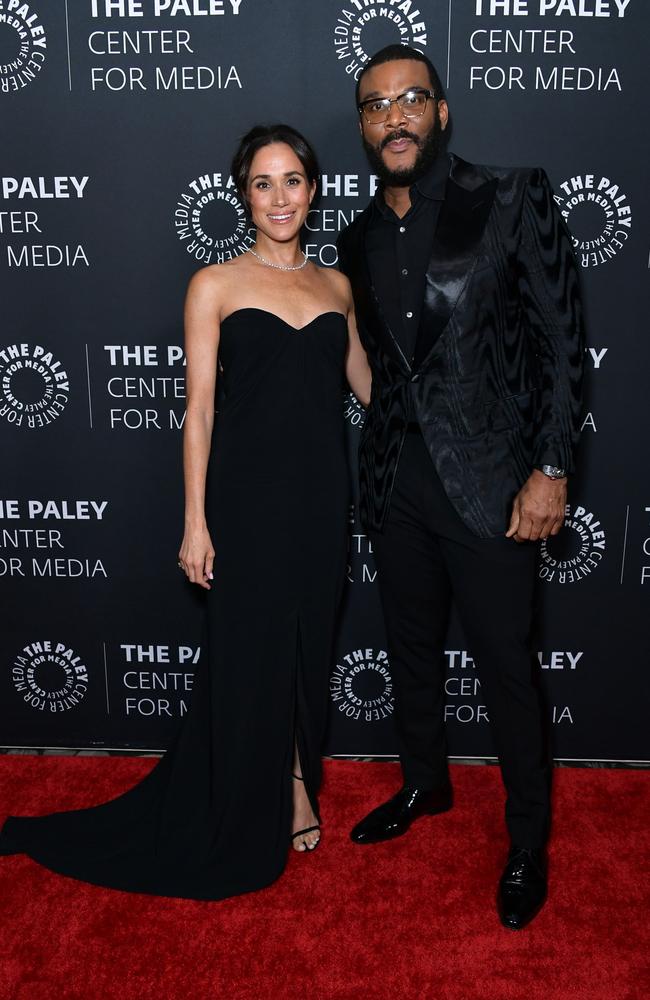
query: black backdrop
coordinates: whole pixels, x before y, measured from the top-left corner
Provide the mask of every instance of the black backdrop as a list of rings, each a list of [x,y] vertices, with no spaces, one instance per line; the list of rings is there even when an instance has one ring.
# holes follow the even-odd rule
[[[307,253],[327,266],[336,263],[336,233],[367,204],[373,185],[359,145],[353,101],[354,76],[368,54],[390,41],[411,42],[428,53],[446,81],[454,125],[452,149],[475,162],[545,166],[576,242],[588,317],[587,390],[579,473],[571,484],[567,529],[541,551],[539,662],[557,758],[646,761],[650,756],[647,721],[648,631],[644,605],[650,582],[650,487],[647,468],[647,139],[641,111],[647,101],[642,40],[650,29],[650,8],[638,0],[129,0],[0,1],[1,203],[0,431],[3,451],[0,497],[0,575],[4,624],[0,641],[0,745],[164,748],[185,709],[198,653],[202,601],[175,567],[182,522],[180,434],[184,411],[182,300],[188,278],[198,267],[244,251],[250,236],[227,170],[237,138],[256,121],[285,120],[304,131],[317,147],[323,170],[323,199],[308,220]],[[350,579],[332,671],[329,753],[377,756],[394,753],[392,688],[371,549],[353,510],[350,515]],[[473,661],[458,627],[451,626],[447,709],[451,755],[485,756],[493,750]],[[343,395],[352,465],[363,413],[352,396]],[[246,648],[234,668],[246,672]]]

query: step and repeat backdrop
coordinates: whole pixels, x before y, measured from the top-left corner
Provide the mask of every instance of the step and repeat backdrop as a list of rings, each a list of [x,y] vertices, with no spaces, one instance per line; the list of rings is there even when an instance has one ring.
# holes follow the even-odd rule
[[[337,235],[365,206],[375,189],[360,146],[354,102],[354,80],[370,54],[389,42],[407,42],[428,53],[447,85],[453,124],[452,150],[477,163],[545,166],[575,243],[588,319],[587,381],[579,472],[572,481],[564,533],[541,546],[539,564],[540,627],[535,646],[556,758],[645,761],[650,758],[648,719],[650,552],[650,478],[648,474],[648,197],[645,38],[650,30],[650,7],[639,0],[30,0],[0,0],[0,323],[0,578],[3,625],[0,637],[0,744],[4,746],[164,749],[187,709],[200,648],[202,596],[186,583],[175,562],[182,529],[181,440],[185,402],[182,306],[187,281],[196,269],[243,254],[254,238],[228,172],[237,139],[256,122],[286,121],[303,131],[316,145],[322,168],[322,198],[307,220],[304,245],[311,260],[334,267]],[[351,507],[348,582],[330,678],[331,720],[327,753],[378,756],[394,754],[394,697],[371,545]],[[447,718],[451,756],[490,756],[494,750],[475,662],[459,628],[453,621],[448,640]],[[341,392],[352,468],[364,412],[352,394]],[[247,671],[246,647],[230,669]]]

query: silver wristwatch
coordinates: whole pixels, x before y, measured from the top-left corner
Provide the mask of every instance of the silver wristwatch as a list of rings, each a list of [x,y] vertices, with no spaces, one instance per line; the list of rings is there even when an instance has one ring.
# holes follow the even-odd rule
[[[551,479],[556,480],[565,478],[567,474],[565,469],[560,468],[547,464],[545,464],[537,467],[542,473]]]

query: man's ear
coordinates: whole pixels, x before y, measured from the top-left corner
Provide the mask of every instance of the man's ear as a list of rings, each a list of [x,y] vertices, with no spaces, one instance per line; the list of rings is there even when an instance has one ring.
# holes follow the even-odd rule
[[[443,132],[446,128],[448,123],[449,115],[448,105],[446,100],[442,99],[438,101],[438,113],[441,124]]]

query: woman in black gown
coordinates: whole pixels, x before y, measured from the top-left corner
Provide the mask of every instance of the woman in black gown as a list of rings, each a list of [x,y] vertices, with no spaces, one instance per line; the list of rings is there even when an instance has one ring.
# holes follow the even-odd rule
[[[299,235],[316,189],[317,167],[313,152],[302,136],[286,126],[253,129],[243,140],[233,162],[233,175],[258,231],[252,251],[228,263],[202,268],[190,282],[186,305],[187,409],[184,431],[186,526],[178,561],[191,581],[207,589],[207,642],[197,671],[189,712],[172,747],[144,780],[115,800],[95,807],[40,817],[8,818],[0,835],[0,854],[26,853],[49,869],[93,883],[131,891],[214,900],[267,886],[282,873],[291,841],[297,850],[313,850],[320,836],[317,796],[320,779],[320,748],[326,722],[328,677],[335,620],[345,569],[348,489],[341,395],[344,374],[362,402],[369,398],[370,374],[356,332],[350,288],[342,274],[313,265],[300,250]],[[215,422],[214,405],[217,367],[224,400]]]

